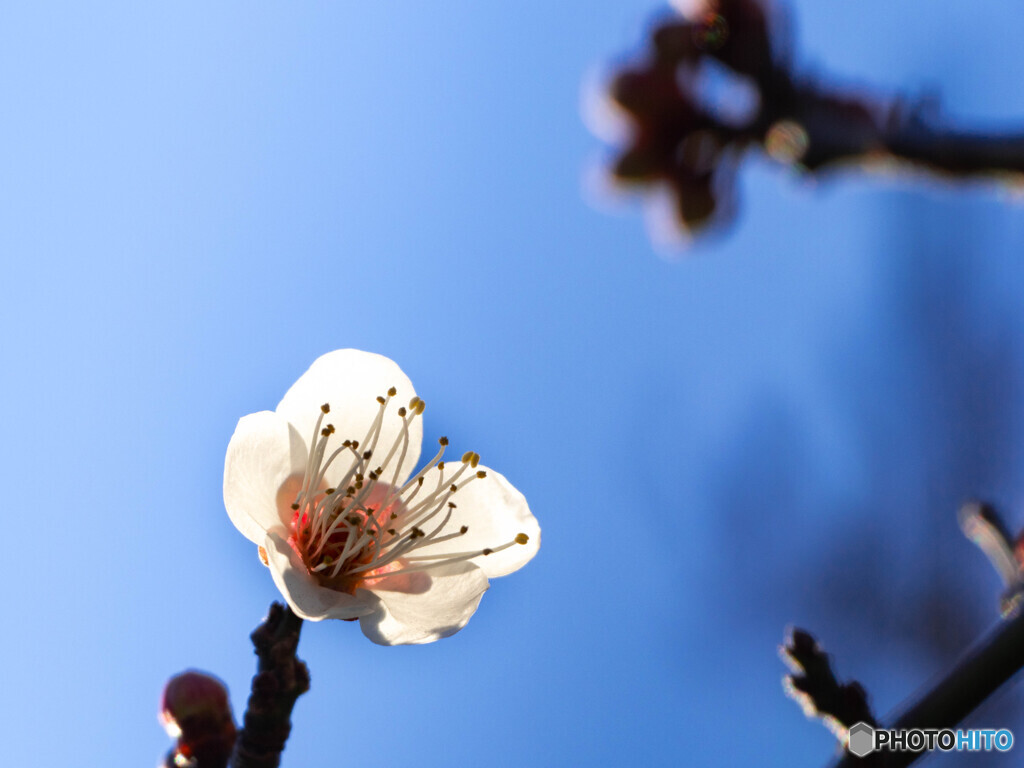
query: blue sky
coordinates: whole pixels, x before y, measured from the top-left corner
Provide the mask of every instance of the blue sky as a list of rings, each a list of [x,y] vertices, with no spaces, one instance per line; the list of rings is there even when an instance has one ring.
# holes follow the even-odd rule
[[[520,573],[495,582],[467,629],[449,640],[418,648],[376,648],[343,621],[306,626],[301,646],[314,686],[299,702],[285,764],[476,766],[823,764],[831,739],[782,696],[775,648],[789,622],[808,626],[838,656],[840,673],[863,680],[883,712],[934,675],[995,616],[996,578],[955,529],[956,504],[983,494],[1024,522],[1021,472],[1024,317],[1021,208],[997,189],[842,176],[814,186],[758,158],[744,165],[738,225],[673,262],[653,250],[637,205],[611,214],[589,203],[588,173],[607,151],[581,117],[584,82],[636,45],[658,6],[649,2],[476,3],[64,3],[8,2],[0,13],[0,250],[3,460],[14,537],[3,561],[5,692],[0,709],[11,764],[62,765],[101,755],[106,765],[153,765],[170,744],[155,719],[162,681],[189,666],[224,677],[240,714],[254,663],[247,637],[277,593],[249,543],[230,525],[220,497],[224,450],[238,417],[273,405],[316,356],[341,346],[369,349],[396,359],[427,402],[426,439],[448,434],[455,452],[474,449],[525,493],[545,532],[540,556]],[[893,93],[940,91],[950,115],[986,125],[1020,124],[1024,100],[1019,84],[1019,4],[949,2],[796,1],[800,64]],[[1001,727],[1011,711],[994,707],[986,724]]]

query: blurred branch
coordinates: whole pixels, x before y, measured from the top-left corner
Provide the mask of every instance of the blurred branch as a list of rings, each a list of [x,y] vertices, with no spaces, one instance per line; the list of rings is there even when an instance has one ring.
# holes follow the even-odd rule
[[[999,625],[965,654],[953,669],[884,727],[895,730],[930,729],[952,729],[1019,672],[1024,665],[1024,612],[1021,608],[1021,539],[1012,540],[1005,524],[991,505],[972,501],[961,508],[959,518],[963,533],[985,552],[1008,587],[1002,598],[1003,619]],[[840,684],[833,673],[828,657],[810,634],[802,630],[793,630],[790,639],[781,650],[783,658],[795,672],[786,679],[787,693],[801,704],[807,716],[820,717],[845,747],[848,728],[860,721],[877,727],[866,701],[866,694],[858,683]],[[903,768],[927,752],[899,752],[879,751],[866,758],[881,768]],[[833,768],[851,768],[865,765],[865,759],[845,752]]]
[[[867,94],[844,94],[813,82],[793,82],[768,95],[763,121],[764,136],[755,135],[752,140],[778,159],[792,163],[807,173],[813,173],[853,164],[869,170],[879,164],[904,163],[945,178],[964,179],[975,177],[1005,178],[1020,175],[1016,182],[1024,182],[1024,132],[999,135],[955,129],[940,119],[933,105],[913,105],[902,99],[887,99]],[[770,145],[771,132],[787,121],[805,132],[794,147]]]
[[[675,200],[678,225],[693,232],[727,221],[734,211],[735,176],[742,156],[753,147],[780,161],[813,176],[842,166],[881,171],[908,165],[945,178],[964,179],[985,176],[1019,184],[1024,182],[1024,130],[999,135],[952,128],[939,119],[931,101],[913,105],[902,99],[838,89],[821,78],[811,79],[796,72],[786,42],[784,19],[764,0],[705,0],[703,15],[669,17],[650,32],[649,47],[641,59],[619,69],[610,83],[610,95],[629,123],[629,137],[611,166],[612,176],[619,182],[644,188],[669,188]]]
[[[291,730],[290,715],[298,697],[309,689],[310,680],[307,666],[295,656],[303,621],[289,609],[278,603],[273,603],[264,622],[250,635],[259,660],[257,673],[254,677],[247,707],[231,758],[232,768],[276,768]]]
[[[1019,612],[1012,617],[1003,621],[992,633],[964,656],[949,673],[886,727],[896,729],[937,728],[953,728],[1015,675],[1024,665],[1024,612]],[[887,768],[898,768],[909,765],[927,752],[885,752],[883,765]],[[860,759],[846,753],[836,764],[834,768],[852,768],[864,762]]]
[[[929,171],[963,177],[978,175],[1000,176],[1007,174],[1024,174],[1024,134],[993,135],[960,131],[929,123],[919,118],[897,123],[896,129],[887,131],[885,137],[885,146],[893,156],[924,165]]]

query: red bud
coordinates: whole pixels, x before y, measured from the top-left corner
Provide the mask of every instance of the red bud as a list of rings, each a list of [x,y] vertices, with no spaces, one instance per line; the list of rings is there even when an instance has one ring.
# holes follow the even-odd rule
[[[236,736],[236,729],[226,687],[218,678],[195,670],[189,670],[171,678],[167,683],[162,694],[160,708],[160,720],[170,736],[178,738],[177,751],[185,763],[192,760],[201,768],[222,768],[227,765]]]

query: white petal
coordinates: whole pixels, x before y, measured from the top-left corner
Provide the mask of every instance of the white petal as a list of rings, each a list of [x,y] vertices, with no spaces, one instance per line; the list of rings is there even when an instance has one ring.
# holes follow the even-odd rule
[[[427,578],[414,580],[415,588],[409,591],[394,591],[385,588],[392,582],[399,582],[404,589],[408,583],[399,577],[384,579],[371,589],[381,601],[376,611],[361,618],[360,622],[363,633],[374,642],[381,645],[418,644],[431,642],[454,634],[467,624],[488,586],[488,581],[482,570],[467,562],[442,565],[416,575]]]
[[[383,356],[354,349],[344,349],[328,353],[318,358],[288,391],[275,410],[294,425],[307,443],[313,439],[313,432],[323,404],[329,404],[330,410],[323,423],[332,423],[336,430],[328,445],[329,452],[340,446],[344,440],[359,440],[361,452],[371,446],[361,444],[380,409],[376,398],[385,394],[393,386],[398,392],[387,407],[371,467],[381,466],[391,447],[400,436],[403,420],[397,414],[398,407],[406,406],[415,395],[412,384],[396,363]],[[389,483],[394,475],[400,485],[411,473],[418,461],[422,439],[422,419],[415,418],[410,428],[408,449],[400,467],[396,466],[401,450],[396,451],[390,465],[384,467],[383,479]],[[353,464],[354,458],[347,451],[337,458],[327,472],[328,484],[335,485]]]
[[[286,419],[268,410],[244,416],[238,423],[229,443],[225,463],[223,490],[225,506],[231,520],[241,533],[255,543],[262,544],[267,530],[287,522],[278,511],[277,492],[291,474],[302,471],[307,455],[304,441]]]
[[[369,614],[377,608],[379,602],[373,594],[364,590],[357,590],[356,596],[322,587],[308,571],[301,559],[284,538],[286,532],[282,527],[267,533],[263,546],[267,552],[268,565],[275,583],[294,612],[303,619],[314,621],[325,619],[351,619]]]
[[[525,545],[517,544],[489,555],[480,555],[471,560],[490,578],[506,575],[520,569],[535,556],[540,546],[540,526],[530,511],[525,497],[499,473],[481,465],[476,469],[487,472],[485,477],[459,481],[460,488],[450,499],[457,505],[443,533],[456,533],[465,525],[468,529],[465,534],[437,544],[423,546],[415,551],[416,556],[429,556],[496,548],[514,540],[519,533],[527,534],[528,540]],[[437,469],[427,474],[424,485],[430,489],[437,484]],[[452,470],[446,466],[445,477],[452,477]]]

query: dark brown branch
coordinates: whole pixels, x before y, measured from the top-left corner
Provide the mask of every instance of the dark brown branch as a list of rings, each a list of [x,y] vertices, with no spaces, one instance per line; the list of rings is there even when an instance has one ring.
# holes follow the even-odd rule
[[[777,79],[782,87],[774,93],[768,92],[763,117],[767,134],[782,121],[791,121],[806,132],[806,151],[794,159],[806,170],[811,171],[867,161],[888,159],[905,162],[936,175],[959,178],[1024,174],[1024,133],[995,134],[956,129],[936,117],[926,118],[922,110],[912,108],[900,100],[887,100],[863,94],[847,94],[810,82],[787,84],[784,79]]]
[[[966,654],[948,674],[887,726],[894,729],[953,728],[1006,683],[1024,666],[1024,611],[1001,622],[999,626]],[[909,765],[926,752],[884,752],[884,768],[899,768]],[[860,759],[847,754],[835,764],[835,768],[853,768],[864,763]]]
[[[995,135],[958,131],[919,121],[912,121],[887,135],[887,147],[894,156],[924,165],[931,171],[963,177],[978,175],[1024,174],[1024,134]]]
[[[251,694],[231,759],[232,768],[278,768],[280,757],[291,730],[291,713],[298,697],[308,690],[310,682],[307,667],[296,655],[302,622],[290,609],[277,603],[272,603],[266,620],[250,635],[259,660],[258,670],[252,681]]]

